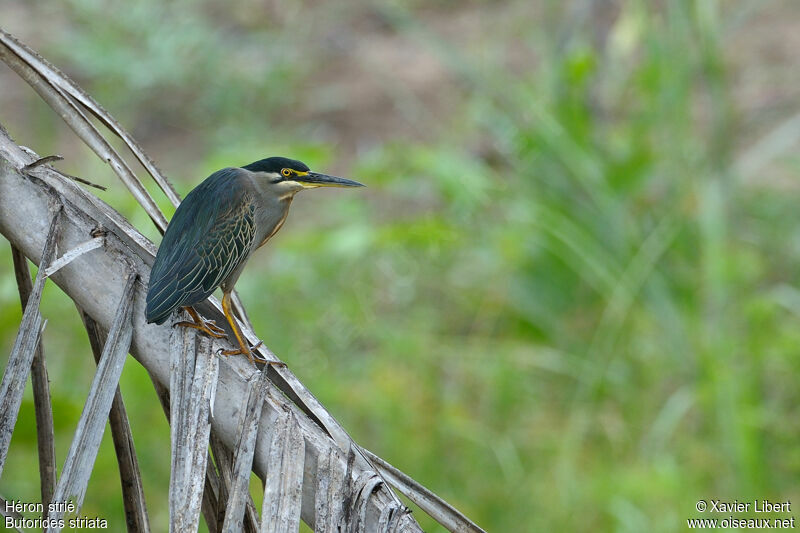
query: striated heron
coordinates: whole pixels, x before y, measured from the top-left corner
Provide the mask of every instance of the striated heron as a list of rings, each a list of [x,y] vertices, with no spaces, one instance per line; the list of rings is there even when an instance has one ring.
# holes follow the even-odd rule
[[[195,328],[214,338],[226,338],[225,331],[212,321],[203,319],[192,307],[208,298],[218,286],[223,290],[222,308],[239,345],[238,349],[222,351],[226,355],[246,354],[251,361],[255,360],[232,314],[231,293],[246,263],[255,250],[265,244],[284,224],[294,195],[304,189],[326,186],[341,187],[359,187],[364,185],[353,180],[312,172],[303,162],[281,157],[269,157],[239,168],[226,168],[215,172],[189,193],[178,207],[165,233],[152,268],[146,302],[146,318],[148,323],[162,324],[178,308],[186,309],[193,321],[179,322],[175,325]]]

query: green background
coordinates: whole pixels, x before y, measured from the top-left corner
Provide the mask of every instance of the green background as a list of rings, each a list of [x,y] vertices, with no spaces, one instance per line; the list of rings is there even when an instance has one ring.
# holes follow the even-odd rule
[[[368,189],[307,191],[298,195],[284,229],[252,259],[237,286],[258,333],[360,443],[418,479],[489,531],[682,531],[695,512],[697,499],[793,501],[800,506],[800,390],[797,385],[800,339],[800,188],[798,180],[800,6],[790,1],[435,1],[431,2],[139,1],[68,0],[56,3],[4,1],[1,25],[44,54],[104,105],[138,140],[184,195],[212,171],[277,154],[297,158],[318,170],[366,182]],[[158,233],[113,175],[8,68],[0,66],[0,121],[17,141],[43,154],[64,154],[60,169],[111,187],[99,194],[156,242]],[[51,284],[44,294],[45,342],[55,417],[58,461],[63,461],[95,368],[83,330],[71,301]],[[148,379],[137,362],[128,359],[121,384],[133,429],[154,531],[164,530],[168,517],[169,431]],[[39,500],[32,397],[26,393],[0,489],[7,499]],[[106,433],[81,514],[107,518],[113,531],[124,530],[115,457]],[[21,317],[8,243],[0,239],[0,362],[5,362]],[[426,531],[442,530],[421,512],[415,513]],[[150,187],[170,217],[167,200]]]

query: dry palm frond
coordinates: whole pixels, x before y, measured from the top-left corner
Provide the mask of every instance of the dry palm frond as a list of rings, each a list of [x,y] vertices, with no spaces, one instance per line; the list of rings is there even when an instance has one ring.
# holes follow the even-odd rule
[[[0,28],[0,41],[19,58],[35,70],[54,87],[78,102],[122,140],[141,164],[148,172],[174,206],[180,204],[180,199],[173,187],[129,133],[98,103],[68,77],[34,51]]]
[[[14,510],[13,505],[8,502],[4,497],[0,496],[0,517],[8,518],[17,523],[21,523],[24,518],[23,516]],[[20,533],[25,533],[17,527],[14,527],[15,530]]]
[[[40,489],[42,502],[51,502],[56,483],[56,462],[53,417],[44,350],[41,342],[38,342],[31,367],[31,379],[33,392],[37,434],[37,442],[40,477]],[[12,255],[17,283],[20,295],[21,305],[24,310],[33,291],[27,260],[20,250],[12,246]]]
[[[59,230],[62,210],[60,206],[52,217],[39,264],[44,266],[38,272],[24,311],[20,329],[10,355],[0,386],[0,475],[2,475],[14,426],[15,426],[24,389],[34,356],[41,337],[42,318],[38,308],[46,279],[44,271],[54,255],[56,242]]]
[[[129,271],[103,350],[92,384],[53,497],[53,502],[64,502],[74,498],[76,506],[80,509],[108,416],[131,342],[133,333],[132,320],[132,296],[137,274]],[[60,506],[50,517],[54,519],[60,518],[64,513]]]
[[[174,328],[172,334],[172,344],[170,364],[170,398],[172,455],[169,492],[170,514],[170,531],[197,531],[208,455],[207,450],[211,428],[210,419],[210,407],[213,387],[218,377],[218,360],[212,352],[210,340],[202,336],[198,345],[196,331],[189,328]]]
[[[390,483],[426,512],[433,517],[442,525],[451,531],[457,531],[465,533],[480,533],[484,531],[472,522],[455,508],[404,473],[368,450],[363,451],[378,468],[384,477],[388,479]]]
[[[109,416],[109,423],[119,466],[126,523],[130,532],[147,533],[150,529],[143,488],[143,484],[134,447],[132,434],[121,393],[117,385]],[[102,333],[96,321],[82,310],[78,309],[85,327],[96,363],[100,363],[104,343]]]
[[[428,490],[366,454],[330,414],[287,368],[266,367],[263,376],[241,359],[217,360],[209,355],[219,344],[204,340],[200,350],[183,335],[177,351],[169,326],[147,326],[143,320],[144,283],[132,281],[131,275],[147,280],[155,248],[109,206],[44,165],[22,169],[39,159],[17,145],[0,129],[0,231],[30,259],[42,262],[41,217],[53,198],[65,206],[65,218],[60,245],[69,250],[52,269],[53,279],[100,328],[115,331],[112,352],[117,353],[126,342],[117,320],[110,320],[121,298],[131,303],[129,326],[131,353],[147,368],[171,419],[173,442],[173,467],[170,491],[172,530],[196,529],[201,505],[211,531],[241,523],[242,503],[246,512],[245,529],[255,528],[255,510],[242,488],[248,465],[265,481],[265,497],[262,508],[260,531],[296,530],[300,517],[319,530],[374,530],[419,531],[419,527],[386,483],[387,479],[452,531],[482,531]],[[111,166],[161,231],[167,225],[163,214],[123,158],[98,131],[85,112],[93,115],[120,137],[157,182],[174,206],[180,200],[143,151],[113,118],[60,71],[0,29],[0,58],[30,83],[88,145]],[[61,477],[56,496],[80,493],[82,481],[92,470],[83,457],[79,473]],[[91,389],[103,400],[89,398],[104,409],[113,397],[118,379],[111,375],[108,386]],[[261,411],[249,402],[252,383],[260,383],[266,394]],[[212,318],[221,318],[219,304],[213,298],[202,312]],[[249,341],[257,340],[242,307],[237,308]],[[213,432],[214,465],[207,453],[209,431]],[[116,364],[106,363],[104,355],[95,379]],[[167,365],[164,353],[180,358],[180,366]],[[264,359],[277,359],[265,346],[258,351]],[[20,213],[25,213],[31,227],[20,229]],[[228,524],[218,522],[223,509],[228,509]],[[218,364],[219,386],[215,393],[216,378],[213,366]],[[232,466],[229,453],[238,449]],[[92,421],[104,410],[95,408]],[[168,405],[165,383],[171,387]],[[4,435],[0,428],[0,446]]]
[[[218,507],[214,515],[217,529],[221,530],[225,519],[227,504],[231,490],[234,469],[232,453],[216,434],[212,432],[210,443],[214,459],[218,472],[218,487],[215,491],[217,498]],[[243,530],[247,533],[255,533],[259,531],[259,520],[257,510],[251,496],[248,494],[245,510],[243,525]],[[216,473],[212,468],[208,471]],[[213,521],[207,519],[207,523]],[[207,477],[207,487],[209,481]]]
[[[162,233],[166,228],[167,220],[149,193],[120,155],[102,135],[70,96],[62,91],[46,70],[42,70],[41,58],[30,59],[30,54],[20,54],[13,38],[0,29],[0,58],[33,88],[62,118],[79,137],[103,160],[107,162],[157,226]]]
[[[303,487],[303,480],[305,453],[303,436],[291,411],[276,410],[277,420],[273,420],[274,427],[268,453],[268,473],[280,473],[280,475],[269,475],[265,482],[261,521],[261,533],[278,533],[282,531],[296,531],[299,525]],[[320,531],[329,531],[324,525],[314,521],[315,528]],[[325,474],[317,470],[317,480]],[[316,491],[315,500],[319,499],[320,493]],[[275,402],[272,397],[269,402]]]
[[[224,521],[222,529],[223,533],[232,533],[242,530],[242,526],[249,496],[249,484],[258,433],[257,433],[267,390],[267,373],[263,371],[258,374],[258,379],[251,382],[244,406],[243,415],[240,425],[238,444],[235,450],[234,468],[232,475],[232,485],[226,508]],[[299,519],[299,507],[297,507],[297,514]]]

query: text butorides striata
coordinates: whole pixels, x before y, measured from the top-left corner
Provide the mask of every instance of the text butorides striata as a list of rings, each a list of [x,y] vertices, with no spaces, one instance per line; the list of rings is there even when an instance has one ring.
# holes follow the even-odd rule
[[[192,307],[208,298],[219,285],[224,293],[221,306],[239,345],[239,349],[223,351],[225,355],[245,354],[253,362],[254,358],[233,316],[231,306],[231,292],[246,263],[255,250],[265,244],[284,224],[294,195],[304,189],[324,186],[357,187],[364,185],[348,179],[312,172],[303,162],[281,157],[269,157],[239,168],[226,168],[215,172],[189,193],[178,207],[166,230],[152,268],[146,302],[146,322],[161,324],[178,308],[185,308],[194,322],[179,322],[175,325],[195,328],[215,338],[226,338],[225,332],[212,321],[203,319]]]

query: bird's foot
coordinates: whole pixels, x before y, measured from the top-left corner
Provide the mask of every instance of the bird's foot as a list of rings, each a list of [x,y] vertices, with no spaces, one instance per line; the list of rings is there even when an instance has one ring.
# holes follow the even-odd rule
[[[183,321],[175,323],[174,326],[187,327],[197,329],[210,337],[220,339],[227,338],[227,335],[223,329],[217,326],[213,321],[201,320],[201,322],[195,322]]]
[[[236,355],[246,355],[251,363],[260,363],[270,365],[276,367],[284,367],[288,366],[284,362],[268,360],[260,357],[254,353],[254,350],[263,344],[263,341],[259,341],[256,345],[251,348],[241,347],[237,349],[220,351],[221,355],[229,356]]]
[[[191,306],[187,306],[182,308],[189,314],[193,321],[182,321],[173,325],[176,326],[187,327],[197,329],[203,333],[213,338],[221,339],[227,337],[225,330],[216,325],[213,320],[207,320],[202,317]]]
[[[206,322],[205,320],[205,325],[210,329],[216,333],[226,335],[224,329],[216,325],[215,321],[211,320],[207,320]]]

